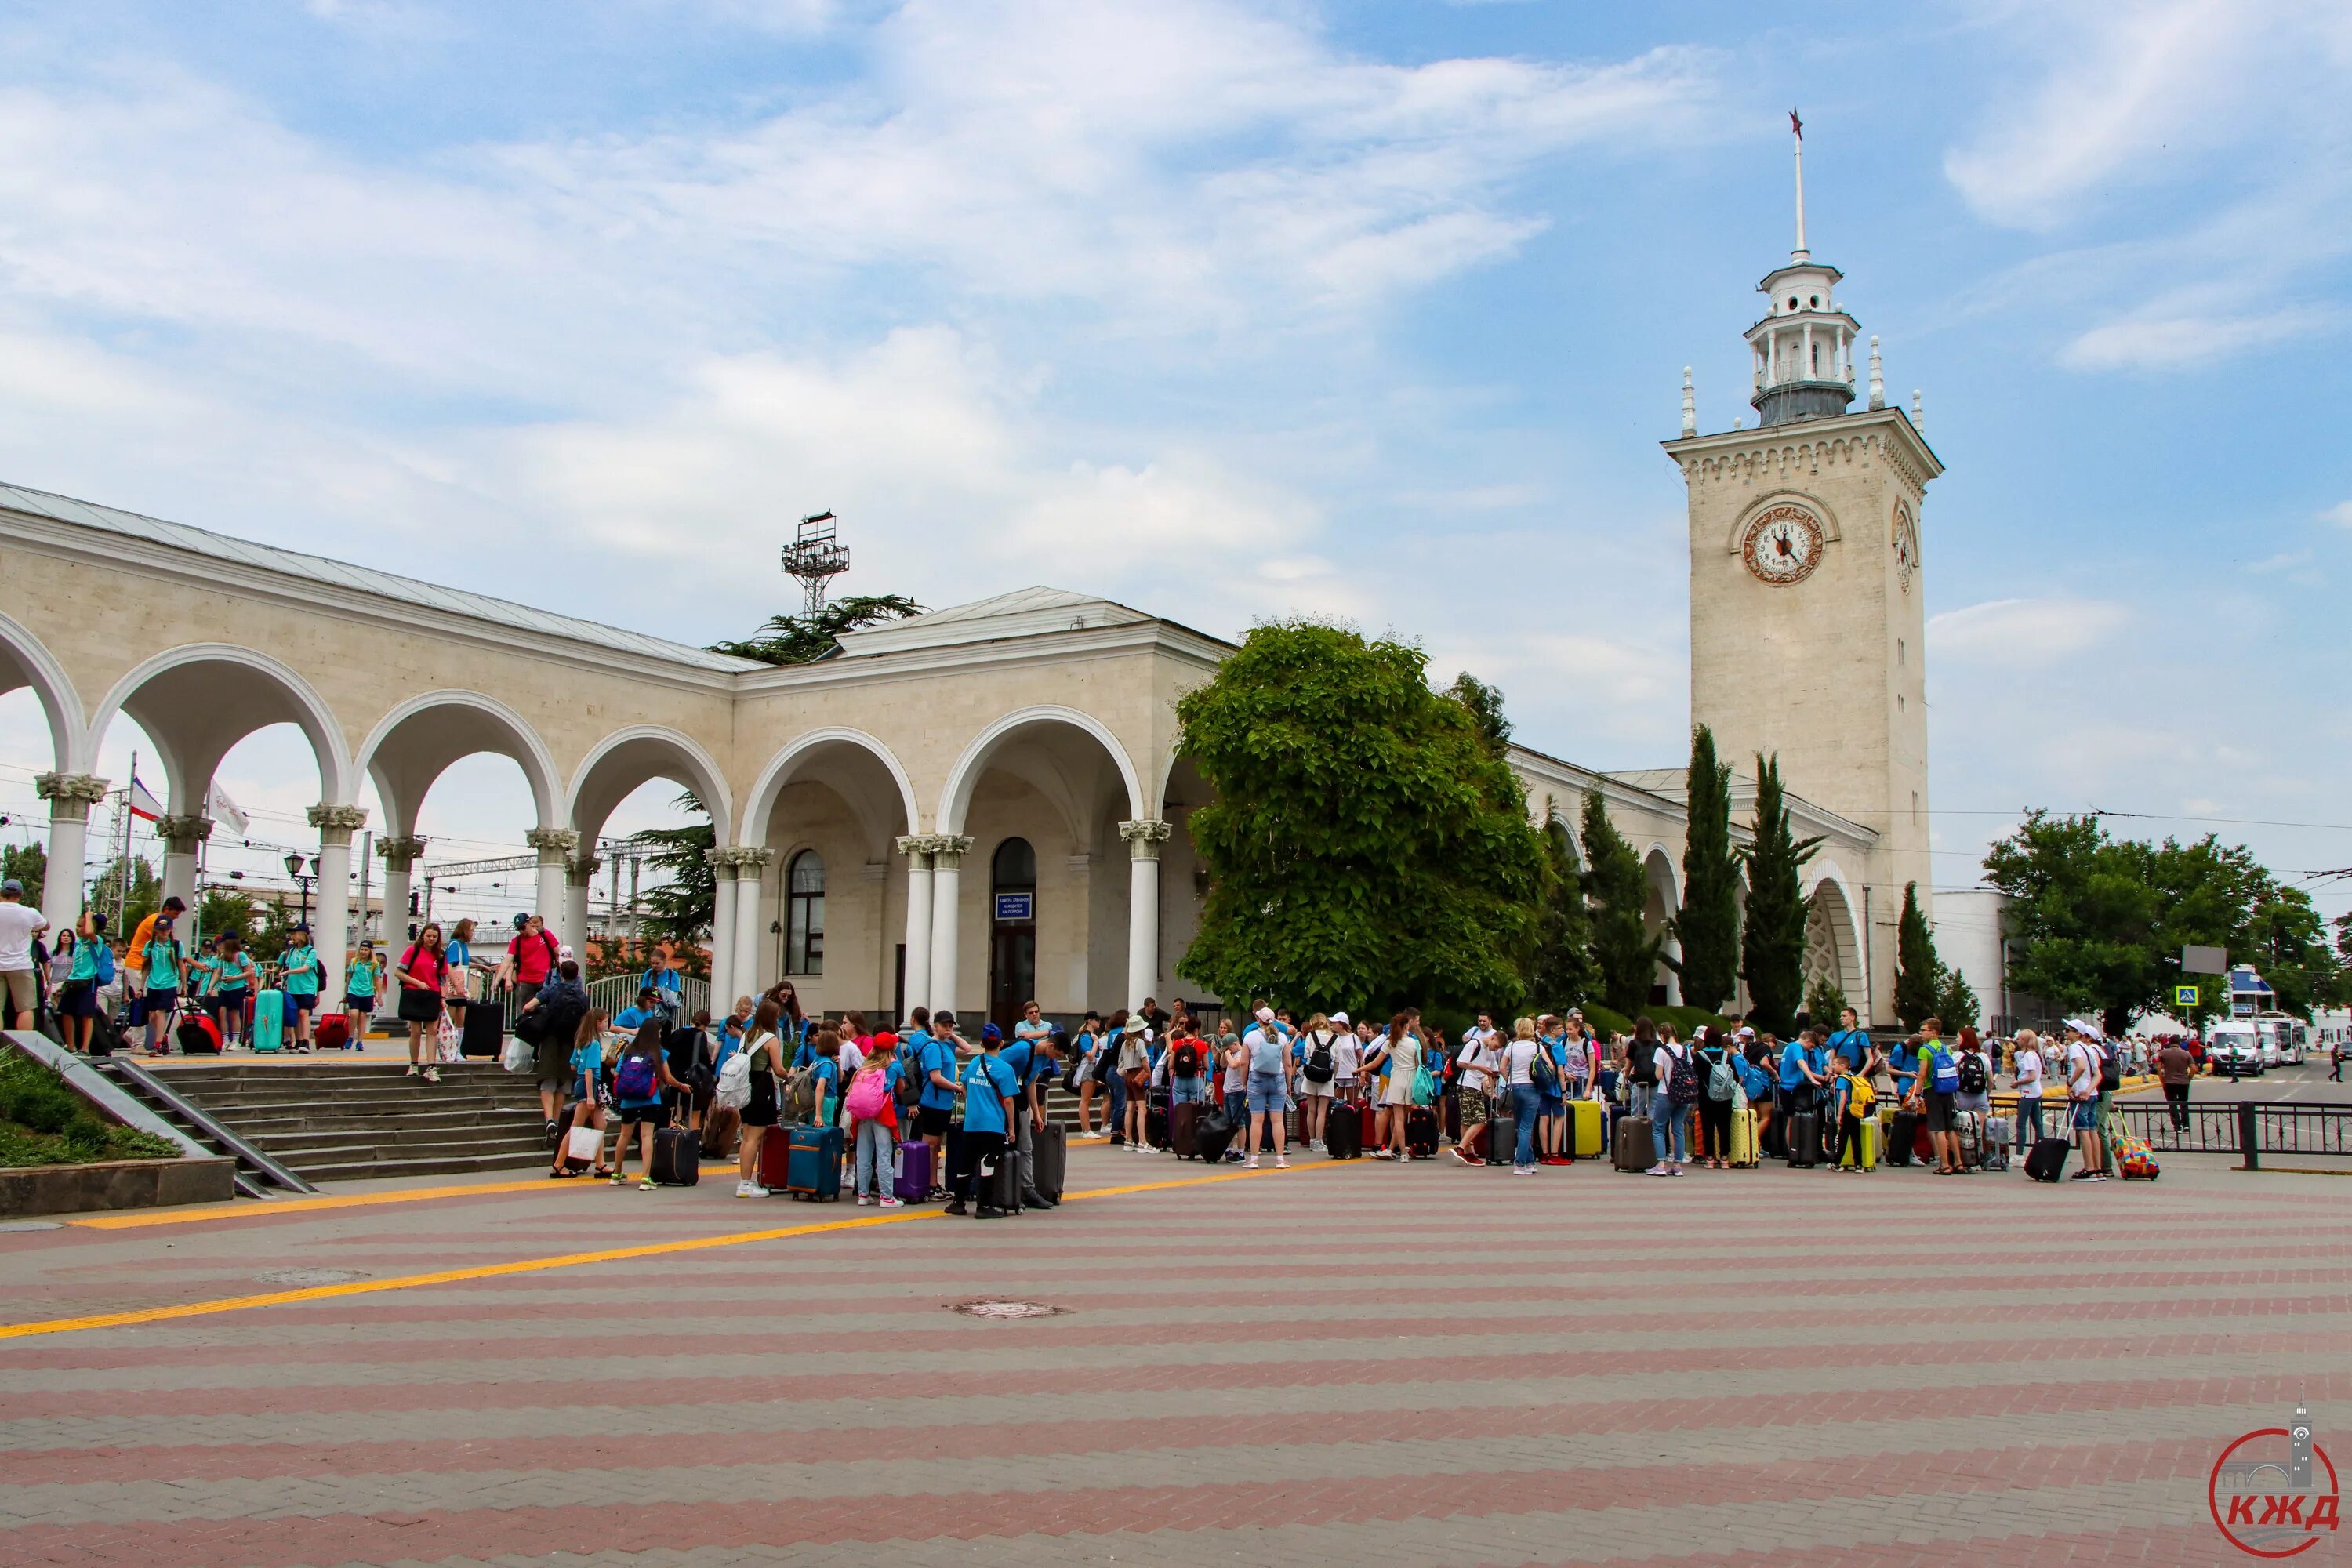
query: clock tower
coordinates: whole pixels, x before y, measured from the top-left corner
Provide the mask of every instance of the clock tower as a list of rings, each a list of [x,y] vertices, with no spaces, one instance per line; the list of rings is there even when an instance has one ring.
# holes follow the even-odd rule
[[[1756,427],[1699,435],[1689,372],[1685,373],[1682,437],[1664,445],[1683,471],[1689,497],[1692,719],[1711,728],[1721,755],[1741,773],[1753,772],[1755,753],[1776,754],[1787,789],[1877,834],[1867,868],[1842,867],[1867,994],[1843,987],[1865,1019],[1891,1017],[1896,925],[1906,884],[1916,882],[1924,908],[1930,893],[1921,536],[1924,489],[1943,469],[1924,438],[1916,397],[1910,414],[1886,406],[1876,338],[1869,340],[1866,405],[1855,411],[1857,323],[1837,296],[1842,272],[1811,258],[1804,235],[1801,124],[1790,115],[1796,140],[1796,237],[1790,260],[1761,279],[1765,313],[1748,331]]]

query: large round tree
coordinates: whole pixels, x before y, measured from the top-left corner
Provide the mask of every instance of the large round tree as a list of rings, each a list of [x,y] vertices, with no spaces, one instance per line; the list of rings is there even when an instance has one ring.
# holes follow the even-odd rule
[[[1200,931],[1177,970],[1236,1005],[1264,994],[1300,1006],[1381,1011],[1399,1005],[1509,1007],[1521,998],[1523,967],[1533,948],[1545,858],[1518,781],[1464,704],[1430,689],[1420,650],[1324,624],[1293,621],[1258,626],[1213,680],[1179,702],[1183,747],[1216,796],[1191,816],[1191,836],[1212,877]]]

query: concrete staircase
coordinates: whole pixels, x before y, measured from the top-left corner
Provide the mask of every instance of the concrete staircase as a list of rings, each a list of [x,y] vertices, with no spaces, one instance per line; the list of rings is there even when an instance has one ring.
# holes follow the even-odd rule
[[[487,1061],[442,1066],[437,1086],[404,1077],[404,1065],[311,1061],[284,1065],[235,1062],[176,1065],[158,1074],[172,1089],[241,1137],[311,1183],[520,1169],[545,1163],[551,1152],[533,1082]]]

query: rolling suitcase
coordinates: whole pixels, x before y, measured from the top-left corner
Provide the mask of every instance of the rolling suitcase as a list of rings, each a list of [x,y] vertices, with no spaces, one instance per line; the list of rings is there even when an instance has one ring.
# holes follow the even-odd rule
[[[1858,1142],[1859,1169],[1866,1172],[1874,1170],[1880,1159],[1881,1126],[1874,1117],[1861,1120]],[[1842,1167],[1850,1168],[1842,1159],[1839,1163]]]
[[[1439,1146],[1437,1115],[1432,1108],[1416,1106],[1409,1109],[1406,1125],[1406,1144],[1409,1156],[1415,1159],[1434,1158]]]
[[[318,1050],[341,1049],[352,1045],[347,1017],[341,1012],[320,1013],[314,1019],[313,1038]]]
[[[918,1204],[928,1200],[932,1186],[933,1152],[928,1142],[918,1140],[898,1142],[894,1153],[892,1193],[902,1203]]]
[[[1067,1147],[1066,1129],[1058,1123],[1049,1122],[1042,1131],[1033,1131],[1032,1163],[1035,1189],[1039,1194],[1050,1200],[1059,1201],[1066,1184]]]
[[[2006,1118],[1989,1118],[1986,1122],[1985,1140],[1982,1164],[1986,1170],[2004,1172],[2009,1168],[2011,1152],[2014,1146],[2015,1131],[2013,1120]]]
[[[700,1152],[698,1134],[681,1128],[665,1127],[655,1131],[652,1157],[648,1175],[656,1184],[669,1186],[691,1186],[698,1184]]]
[[[1171,1106],[1167,1144],[1178,1159],[1198,1158],[1197,1133],[1200,1121],[1206,1109],[1202,1102],[1185,1102]]]
[[[1651,1120],[1647,1118],[1626,1115],[1617,1118],[1612,1134],[1612,1163],[1618,1172],[1632,1173],[1646,1173],[1656,1163]]]
[[[1920,1113],[1898,1110],[1888,1123],[1885,1150],[1885,1163],[1892,1166],[1911,1166],[1916,1159],[1915,1144],[1923,1119]]]
[[[1791,1168],[1811,1168],[1819,1163],[1821,1145],[1820,1118],[1818,1112],[1808,1110],[1794,1113],[1789,1119],[1787,1163]]]
[[[1328,1157],[1334,1159],[1351,1159],[1362,1157],[1362,1120],[1356,1106],[1344,1102],[1335,1102],[1327,1119],[1325,1142]]]
[[[285,1000],[281,991],[271,989],[259,992],[254,998],[254,1008],[247,1042],[251,1049],[259,1053],[276,1053],[283,1047],[285,1026]]]
[[[1515,1116],[1490,1116],[1486,1122],[1486,1164],[1494,1165],[1510,1164],[1516,1160],[1517,1140],[1517,1125]]]
[[[779,1125],[767,1128],[759,1146],[759,1184],[772,1193],[785,1192],[790,1172],[792,1141],[789,1127]]]
[[[1203,1115],[1198,1121],[1195,1132],[1195,1156],[1204,1163],[1213,1163],[1221,1161],[1241,1130],[1238,1125],[1226,1118],[1220,1110]]]
[[[461,1056],[467,1058],[498,1058],[503,1041],[503,1005],[494,998],[472,1003],[465,1007],[460,1046]]]
[[[731,1158],[736,1152],[740,1129],[740,1113],[736,1109],[714,1105],[704,1116],[699,1136],[701,1152],[705,1157],[722,1160]]]
[[[206,1016],[195,1013],[184,1013],[174,1031],[174,1037],[184,1055],[219,1055],[222,1049],[221,1035],[213,1019]]]
[[[1167,1090],[1152,1089],[1148,1101],[1145,1135],[1148,1145],[1158,1150],[1171,1148],[1171,1108]]]
[[[1973,1169],[1982,1163],[1984,1149],[1983,1117],[1978,1112],[1968,1110],[1956,1110],[1953,1114],[1953,1131],[1958,1149],[1960,1163],[1964,1169]]]
[[[815,1201],[835,1201],[840,1196],[844,1138],[838,1127],[796,1126],[789,1129],[784,1189],[793,1198]]]
[[[1603,1151],[1604,1142],[1602,1109],[1599,1101],[1580,1099],[1568,1104],[1571,1140],[1570,1151],[1575,1158],[1598,1158]]]
[[[2068,1140],[2046,1138],[2037,1142],[2028,1154],[2025,1166],[2028,1176],[2037,1182],[2055,1183],[2061,1180],[2071,1144]]]
[[[1759,1164],[1757,1134],[1757,1113],[1751,1109],[1738,1109],[1732,1113],[1729,1154],[1729,1163],[1735,1167],[1752,1168]]]

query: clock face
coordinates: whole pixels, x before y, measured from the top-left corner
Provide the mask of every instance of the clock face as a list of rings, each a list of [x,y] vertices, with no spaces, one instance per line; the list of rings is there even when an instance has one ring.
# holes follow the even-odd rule
[[[1760,581],[1775,584],[1790,584],[1801,581],[1812,572],[1822,558],[1825,535],[1820,521],[1807,509],[1790,502],[1768,508],[1748,523],[1742,537],[1741,552],[1745,567]]]
[[[1898,504],[1894,516],[1892,547],[1895,552],[1899,584],[1906,592],[1917,569],[1919,558],[1916,528],[1906,506]]]

